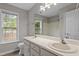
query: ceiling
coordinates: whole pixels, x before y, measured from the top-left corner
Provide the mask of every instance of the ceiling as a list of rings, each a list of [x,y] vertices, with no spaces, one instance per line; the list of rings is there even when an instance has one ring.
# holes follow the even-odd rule
[[[50,9],[46,9],[46,11],[41,12],[42,17],[43,16],[50,17],[57,15],[60,11],[61,8],[62,10],[62,8],[67,6],[71,4],[69,3],[58,3],[57,5],[51,6],[51,8]],[[39,12],[38,14],[40,14]]]
[[[57,5],[51,6],[51,8],[46,10],[46,11],[41,13],[42,16],[49,17],[54,16],[58,14],[61,8],[62,10],[62,8],[67,6],[71,3],[57,3]],[[36,4],[34,3],[10,3],[10,5],[12,5],[25,10],[29,10]],[[36,9],[39,11],[36,13],[40,15],[40,9]]]
[[[29,10],[36,4],[32,3],[9,3],[9,4],[17,7],[25,10]]]

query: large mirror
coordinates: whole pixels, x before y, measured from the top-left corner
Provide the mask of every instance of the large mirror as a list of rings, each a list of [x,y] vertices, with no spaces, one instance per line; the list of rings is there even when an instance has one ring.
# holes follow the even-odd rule
[[[64,12],[51,17],[44,17],[40,15],[36,15],[35,18],[35,34],[39,34],[46,35],[50,36],[63,38],[72,39],[79,39],[79,9],[75,9],[74,7],[74,9],[67,11]],[[77,5],[75,4],[74,4],[75,6]],[[67,6],[66,8],[68,9]],[[72,5],[71,4],[71,6],[72,6]],[[51,9],[51,8],[50,7],[50,9]]]
[[[54,16],[50,18],[43,17],[39,15],[37,17],[36,15],[34,19],[35,23],[35,34],[39,34],[51,36],[58,37],[60,37],[60,22],[58,14],[57,16]]]

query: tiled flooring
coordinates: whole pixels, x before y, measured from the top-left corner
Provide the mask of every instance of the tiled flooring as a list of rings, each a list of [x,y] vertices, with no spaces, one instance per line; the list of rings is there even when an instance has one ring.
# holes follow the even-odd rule
[[[19,53],[19,51],[17,51],[15,52],[4,55],[5,56],[20,56]]]

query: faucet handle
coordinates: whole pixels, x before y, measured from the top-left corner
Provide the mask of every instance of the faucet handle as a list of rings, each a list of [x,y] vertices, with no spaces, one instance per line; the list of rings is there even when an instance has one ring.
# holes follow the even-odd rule
[[[62,40],[61,42],[62,44],[66,44],[65,40]]]
[[[66,39],[69,39],[70,33],[66,33],[65,36]]]

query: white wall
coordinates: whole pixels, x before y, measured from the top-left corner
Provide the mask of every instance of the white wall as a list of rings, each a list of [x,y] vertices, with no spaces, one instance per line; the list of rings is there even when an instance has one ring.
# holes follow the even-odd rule
[[[69,37],[75,39],[79,39],[79,9],[78,9],[71,11],[64,14],[65,18],[64,16],[65,24],[65,33],[69,33]]]
[[[28,14],[29,14],[28,19],[29,19],[28,24],[28,35],[34,35],[35,31],[34,25],[34,21],[36,13],[39,11],[40,3],[37,4],[33,7],[31,9]]]
[[[42,34],[44,35],[48,35],[48,24],[47,20],[49,19],[44,19],[42,22]]]
[[[51,36],[59,37],[60,33],[59,35],[60,31],[59,26],[59,21],[53,21],[55,22],[50,22],[48,25],[48,35],[53,35]]]
[[[57,16],[53,17],[52,17],[44,21],[43,22],[43,34],[47,35],[56,36],[54,37],[59,37],[60,35],[60,34],[59,21],[59,17]]]
[[[4,3],[0,4],[0,9],[4,9],[7,10],[18,13],[19,15],[19,40],[21,40],[21,42],[26,34],[27,36],[27,19],[28,21],[27,16],[27,12],[26,11],[13,6],[6,4],[2,4]],[[18,46],[14,43],[9,43],[11,44],[0,44],[0,54],[3,53],[4,53],[11,50],[16,49],[14,48]]]

